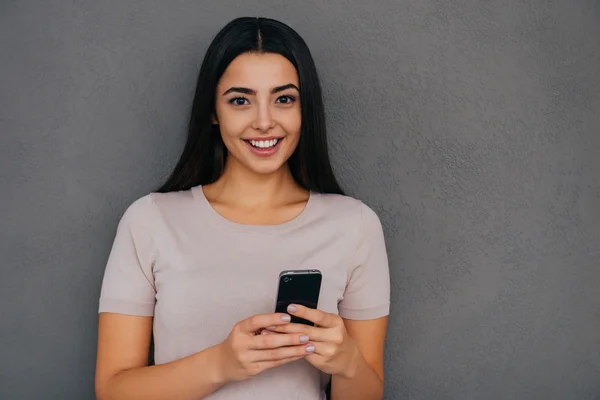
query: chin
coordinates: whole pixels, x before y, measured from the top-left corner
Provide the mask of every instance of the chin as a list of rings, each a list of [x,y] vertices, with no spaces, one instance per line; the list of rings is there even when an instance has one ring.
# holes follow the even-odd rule
[[[268,163],[271,165],[257,165],[257,163],[250,163],[246,165],[249,170],[256,174],[261,175],[268,175],[275,174],[283,170],[285,166],[285,163]]]

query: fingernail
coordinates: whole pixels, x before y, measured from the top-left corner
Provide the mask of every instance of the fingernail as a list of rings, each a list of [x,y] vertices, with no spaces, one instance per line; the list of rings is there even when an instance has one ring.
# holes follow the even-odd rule
[[[271,334],[271,332],[267,330],[263,330],[261,333],[261,335],[264,335]]]
[[[309,341],[309,337],[306,335],[301,335],[300,337],[300,341],[301,343],[305,343]]]
[[[287,308],[288,312],[289,312],[293,313],[297,311],[297,307],[294,305],[289,305]]]
[[[276,326],[270,326],[264,329],[270,330],[272,331],[276,329]]]
[[[281,320],[285,322],[289,322],[291,321],[291,317],[292,316],[285,314],[281,316]]]
[[[306,352],[311,353],[312,353],[316,350],[315,349],[314,345],[309,345],[305,347]]]

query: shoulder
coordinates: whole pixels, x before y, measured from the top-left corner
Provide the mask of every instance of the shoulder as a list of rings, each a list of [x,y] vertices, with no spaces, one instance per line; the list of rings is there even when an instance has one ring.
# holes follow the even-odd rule
[[[155,192],[148,195],[157,211],[165,213],[175,210],[187,209],[195,204],[194,199],[194,188],[187,190],[163,193]]]
[[[121,225],[127,224],[128,225],[137,225],[144,224],[148,219],[154,212],[154,207],[152,197],[148,194],[144,196],[139,198],[138,198],[128,205],[123,214],[121,218]]]
[[[364,205],[362,201],[347,195],[321,193],[317,195],[319,204],[326,211],[336,214],[340,213],[345,214],[354,214],[359,213]]]
[[[353,225],[358,227],[367,226],[380,226],[380,220],[376,212],[370,207],[362,201],[353,197],[347,195],[331,194],[319,194],[319,205],[328,218],[339,220],[349,221]]]
[[[185,191],[164,193],[152,192],[136,199],[126,209],[122,218],[122,223],[126,223],[138,227],[147,227],[153,224],[159,218],[164,218],[174,213],[181,212],[185,212],[193,202],[192,200],[193,196],[191,190]]]

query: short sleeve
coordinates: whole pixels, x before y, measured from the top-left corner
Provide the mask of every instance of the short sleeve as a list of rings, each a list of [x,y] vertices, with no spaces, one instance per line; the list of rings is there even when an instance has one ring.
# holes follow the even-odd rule
[[[361,203],[361,220],[358,235],[359,240],[356,247],[354,261],[352,265],[348,282],[342,300],[338,305],[339,315],[345,319],[364,320],[380,318],[388,315],[390,308],[390,283],[388,259],[383,231],[380,221],[376,213],[365,204]]]
[[[152,219],[152,200],[149,195],[131,204],[124,214],[119,222],[104,274],[99,303],[99,312],[107,312],[143,316],[153,316],[154,311],[156,291],[154,283],[153,270],[154,255],[152,241],[152,232],[150,228]]]

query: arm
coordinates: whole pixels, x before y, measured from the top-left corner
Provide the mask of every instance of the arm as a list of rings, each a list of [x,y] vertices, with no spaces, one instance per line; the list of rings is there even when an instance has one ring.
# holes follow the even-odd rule
[[[217,347],[213,347],[174,362],[155,366],[148,366],[148,357],[152,328],[152,317],[143,317],[101,312],[99,319],[98,350],[96,372],[96,395],[98,400],[142,399],[146,400],[161,399],[182,399],[203,398],[221,387],[224,383],[217,368],[207,367],[217,365],[219,356]]]
[[[149,352],[156,292],[153,269],[156,249],[154,245],[152,221],[156,221],[154,203],[149,195],[133,203],[126,211],[119,223],[117,232],[107,264],[102,287],[99,309],[98,345],[95,382],[97,399],[101,400],[176,399],[202,398],[216,390],[223,383],[218,369],[213,367],[218,360],[218,348],[211,348],[183,359],[162,365],[148,366]]]
[[[156,220],[152,197],[146,196],[129,207],[120,221],[107,265],[102,286],[99,309],[98,350],[96,372],[96,393],[99,400],[120,400],[197,399],[206,397],[228,382],[245,380],[266,370],[304,357],[307,351],[300,335],[255,335],[262,328],[289,323],[289,317],[279,313],[252,316],[235,324],[227,338],[220,344],[176,361],[156,366],[148,366],[149,350],[152,333],[152,323],[157,291],[153,271],[156,250],[153,239],[151,222]]]
[[[390,288],[389,267],[382,225],[374,211],[362,204],[357,244],[349,280],[342,300],[338,305],[339,313],[349,337],[359,351],[355,359],[354,371],[350,378],[342,374],[332,375],[332,399],[380,399],[383,394],[383,369],[384,343],[386,334],[390,300]]]
[[[307,335],[314,346],[314,353],[306,357],[307,361],[320,370],[332,376],[332,400],[371,399],[381,399],[383,392],[383,356],[390,300],[390,286],[388,262],[382,227],[376,214],[365,205],[361,209],[361,226],[358,232],[359,238],[354,255],[350,277],[345,289],[342,301],[338,303],[338,314],[332,314],[298,305],[291,305],[287,308],[289,313],[313,322],[316,326],[293,324],[277,327],[275,331],[283,333],[303,333]]]
[[[364,321],[343,319],[346,330],[358,349],[353,366],[349,369],[350,375],[346,377],[342,375],[332,375],[332,400],[345,399],[349,400],[356,399],[381,399],[383,395],[383,382],[384,378],[383,369],[384,344],[387,326],[387,317]]]
[[[113,313],[101,313],[99,320],[98,349],[96,375],[96,394],[98,400],[123,400],[202,399],[229,382],[245,380],[264,371],[305,357],[307,350],[301,335],[256,335],[255,332],[266,327],[289,324],[289,317],[279,313],[253,316],[237,323],[224,341],[219,344],[184,358],[163,365],[148,366],[148,357],[152,328],[152,317],[135,316]]]
[[[306,334],[310,339],[310,344],[314,346],[314,352],[306,357],[307,361],[320,370],[332,375],[332,400],[370,400],[381,399],[383,395],[383,352],[387,323],[387,316],[370,320],[357,320],[343,319],[336,315],[298,305],[289,305],[288,312],[293,315],[312,321],[316,326],[292,323],[271,328],[275,332],[283,333]]]

